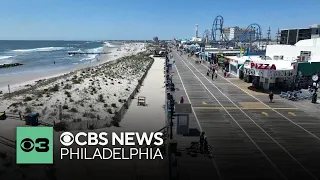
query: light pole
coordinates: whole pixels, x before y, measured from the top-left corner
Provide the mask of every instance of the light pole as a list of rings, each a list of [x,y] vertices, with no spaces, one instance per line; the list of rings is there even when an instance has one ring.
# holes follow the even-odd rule
[[[313,82],[314,80],[313,84],[314,94],[312,96],[312,103],[316,103],[317,101],[317,91],[319,87],[319,79],[318,75],[313,75],[312,78]]]

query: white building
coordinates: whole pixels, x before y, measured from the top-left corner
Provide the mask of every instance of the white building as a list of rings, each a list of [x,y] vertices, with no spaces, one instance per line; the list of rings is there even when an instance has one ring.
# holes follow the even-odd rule
[[[320,71],[320,38],[315,39],[300,40],[296,45],[267,45],[266,56],[230,56],[226,57],[229,63],[229,72],[233,75],[242,78],[247,82],[251,82],[257,86],[263,87],[264,89],[268,89],[275,86],[288,86],[296,81],[298,76],[300,81],[304,80],[307,84],[311,75]]]
[[[244,28],[240,28],[236,26],[237,27],[228,27],[223,29],[225,36],[229,39],[227,40],[231,40],[240,41],[243,35],[243,33],[247,31],[248,30]],[[256,39],[255,34],[255,32],[248,32],[245,40],[250,41],[248,40],[254,41]]]
[[[194,42],[201,42],[203,40],[201,38],[195,37],[191,37],[193,38],[189,41]]]
[[[266,56],[267,56],[275,60],[279,60],[300,61],[304,61],[319,62],[320,60],[320,38],[314,38],[312,39],[308,39],[299,41],[294,45],[268,45],[266,51]]]
[[[311,32],[311,38],[319,38],[320,36],[320,25],[315,24],[310,26]]]
[[[225,58],[229,61],[229,72],[233,75],[238,77],[242,79],[246,82],[252,83],[256,86],[264,87],[262,88],[267,89],[271,87],[277,86],[277,84],[289,84],[293,82],[293,78],[294,70],[296,69],[295,64],[290,61],[271,60],[271,58],[260,56],[229,56]]]

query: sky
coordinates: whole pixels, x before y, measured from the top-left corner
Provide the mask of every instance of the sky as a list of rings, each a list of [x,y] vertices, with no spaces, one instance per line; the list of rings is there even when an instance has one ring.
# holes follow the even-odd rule
[[[259,24],[262,30],[263,37],[267,37],[267,30],[270,25],[272,38],[274,39],[278,29],[297,28],[305,28],[312,24],[320,24],[320,0],[306,0],[302,1],[294,0],[226,0],[222,1],[210,0],[162,0],[160,1],[150,0],[50,0],[1,0],[0,7],[0,39],[5,40],[142,40],[150,40],[156,35],[159,39],[190,38],[194,36],[195,28],[195,24],[199,24],[199,36],[201,36],[206,29],[211,29],[216,16],[221,15],[224,19],[224,27],[238,26],[245,28],[254,23]]]

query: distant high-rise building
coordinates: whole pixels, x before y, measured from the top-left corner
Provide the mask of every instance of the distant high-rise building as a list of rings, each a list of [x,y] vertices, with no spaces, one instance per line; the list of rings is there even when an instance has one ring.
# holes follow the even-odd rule
[[[256,39],[256,35],[254,31],[255,30],[251,30],[251,31],[246,28],[241,28],[236,26],[234,27],[229,27],[223,28],[223,31],[225,36],[228,40],[241,41],[244,32],[248,31],[246,36],[245,39],[242,40],[247,41],[255,41]]]
[[[198,35],[198,24],[196,24],[195,27],[195,38],[196,38],[200,37]]]
[[[315,38],[319,38],[320,36],[320,25],[312,25],[308,28],[304,28],[288,29],[282,29],[280,33],[280,44],[294,45],[295,44],[299,41],[301,40]]]

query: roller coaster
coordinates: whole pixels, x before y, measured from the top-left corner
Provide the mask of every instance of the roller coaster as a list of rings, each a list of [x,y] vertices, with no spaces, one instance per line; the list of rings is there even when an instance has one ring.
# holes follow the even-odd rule
[[[209,44],[212,39],[211,36],[211,32],[209,30],[205,30],[202,36],[202,40],[203,40],[205,44]]]
[[[240,41],[241,45],[245,45],[248,46],[253,47],[253,42],[255,42],[257,43],[257,47],[260,47],[261,43],[262,35],[262,31],[260,25],[256,23],[253,23],[248,26],[242,35]]]
[[[203,34],[203,40],[206,44],[210,44],[214,47],[227,48],[231,46],[235,46],[250,47],[250,48],[254,47],[254,43],[259,47],[261,44],[262,35],[262,31],[260,25],[256,23],[253,23],[248,26],[244,31],[240,37],[241,38],[229,40],[226,32],[224,28],[224,18],[220,15],[219,15],[215,17],[215,18],[212,25],[211,31],[209,30],[205,30]]]

